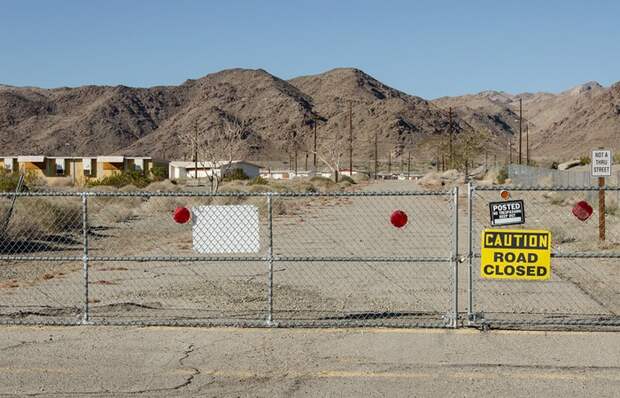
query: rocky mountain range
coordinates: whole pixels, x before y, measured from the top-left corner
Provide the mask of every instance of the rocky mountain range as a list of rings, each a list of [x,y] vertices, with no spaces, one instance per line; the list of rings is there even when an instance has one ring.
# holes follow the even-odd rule
[[[512,138],[514,151],[517,147],[519,126],[519,101],[521,101],[523,114],[522,130],[525,150],[525,130],[529,130],[531,158],[546,161],[559,160],[588,155],[591,149],[602,147],[620,150],[620,81],[607,88],[596,82],[588,82],[557,94],[547,93],[524,93],[515,95],[496,91],[487,91],[472,95],[439,98],[432,102],[445,109],[452,107],[456,113],[480,131],[489,130],[499,133],[504,133],[505,140]],[[508,146],[506,140],[502,147]]]
[[[559,94],[540,93],[515,95],[493,91],[457,97],[444,97],[430,101],[389,87],[358,69],[340,68],[316,75],[299,77],[286,81],[261,70],[232,69],[219,72],[175,86],[136,88],[121,86],[89,86],[48,89],[0,85],[0,146],[3,155],[36,154],[86,156],[105,154],[149,155],[160,158],[179,159],[191,157],[192,142],[187,138],[197,129],[202,137],[220,133],[223,120],[240,122],[246,126],[244,152],[238,155],[258,160],[286,158],[294,146],[303,153],[311,148],[315,122],[319,140],[349,133],[348,114],[351,106],[355,156],[360,162],[373,156],[375,135],[379,143],[379,157],[386,157],[389,152],[396,158],[408,148],[412,148],[416,158],[431,159],[436,156],[435,146],[445,142],[452,108],[452,128],[455,134],[483,134],[489,153],[504,154],[507,141],[518,133],[518,100],[523,100],[524,115],[528,123],[533,158],[546,159],[580,155],[591,146],[618,146],[620,130],[620,82],[608,88],[590,82]]]

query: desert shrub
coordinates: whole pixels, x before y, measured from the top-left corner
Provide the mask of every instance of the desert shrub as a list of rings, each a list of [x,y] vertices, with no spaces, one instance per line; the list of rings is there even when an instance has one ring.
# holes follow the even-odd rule
[[[25,197],[16,199],[14,210],[7,231],[7,235],[11,238],[27,237],[31,238],[43,235],[69,233],[81,230],[82,224],[81,201],[77,198],[66,198]]]
[[[248,185],[266,185],[269,183],[268,180],[260,176],[257,176],[253,178],[248,182]]]
[[[246,184],[241,180],[235,180],[233,181],[229,181],[219,186],[218,192],[245,192],[247,189]]]
[[[261,192],[272,192],[272,188],[266,185],[251,185],[249,188],[248,192],[254,192],[252,193]]]
[[[505,183],[508,178],[508,172],[506,167],[502,167],[498,172],[497,177],[497,183],[500,184],[500,185]]]
[[[580,157],[580,164],[582,165],[586,165],[591,163],[591,158],[588,156],[584,156]]]
[[[236,168],[224,175],[223,181],[247,180],[249,179],[249,178],[242,169],[238,168]]]
[[[131,221],[136,215],[136,209],[118,206],[108,213],[107,220],[115,223],[119,223]]]
[[[0,169],[0,191],[5,192],[15,191],[17,187],[19,179],[19,173],[9,173],[4,169]]]
[[[134,192],[139,191],[139,188],[132,184],[129,184],[119,188],[119,192]]]
[[[287,192],[291,191],[287,185],[277,182],[270,182],[269,185],[271,189],[272,192]]]
[[[144,188],[145,191],[152,192],[176,192],[181,190],[181,187],[169,180],[164,180],[160,181],[156,181],[150,184]]]
[[[164,180],[168,178],[168,168],[164,166],[160,165],[153,165],[153,166],[150,171],[151,176],[154,181],[160,181]]]
[[[354,179],[356,182],[360,182],[367,181],[370,179],[370,173],[365,172],[361,172],[355,175],[354,174]]]
[[[550,168],[556,170],[558,169],[559,165],[560,164],[556,161],[553,161],[551,164]]]
[[[614,216],[620,214],[619,210],[618,202],[611,200],[605,204],[605,214]]]
[[[558,244],[563,244],[575,242],[576,240],[575,236],[571,232],[565,228],[561,227],[552,226],[549,228],[553,238],[554,246]]]
[[[353,185],[348,181],[341,181],[343,182],[339,182],[339,184],[340,188],[345,189],[350,187]]]
[[[289,208],[294,206],[295,204],[294,200],[290,198],[281,198],[275,197],[272,201],[272,216],[280,216],[290,214]],[[248,197],[244,204],[255,205],[258,209],[260,218],[265,220],[268,216],[268,208],[267,201],[265,197]]]
[[[310,182],[314,184],[325,184],[334,183],[334,181],[329,178],[321,176],[315,176],[311,178],[310,177]]]
[[[20,177],[20,173],[16,172],[10,172],[3,168],[0,168],[0,192],[13,192],[16,190]],[[31,172],[24,173],[24,183],[22,187],[22,191],[27,191],[36,186],[44,185],[44,183],[35,173]]]
[[[559,206],[564,205],[565,199],[562,195],[557,195],[550,197],[550,203],[553,205]]]
[[[290,184],[291,191],[296,192],[300,192],[309,193],[318,192],[318,189],[311,183],[307,181],[301,180],[295,180]]]
[[[356,184],[356,183],[353,178],[350,177],[345,175],[340,175],[339,178],[339,182],[347,182],[352,185]]]
[[[129,171],[116,174],[93,181],[89,181],[87,185],[90,187],[103,186],[112,186],[118,188],[123,187],[127,185],[133,185],[139,188],[143,188],[149,185],[153,181],[143,174],[143,173],[135,171]]]
[[[318,191],[326,192],[329,191],[333,191],[338,189],[338,184],[336,183],[332,180],[328,178],[320,176],[315,176],[310,179],[310,181],[317,190]]]

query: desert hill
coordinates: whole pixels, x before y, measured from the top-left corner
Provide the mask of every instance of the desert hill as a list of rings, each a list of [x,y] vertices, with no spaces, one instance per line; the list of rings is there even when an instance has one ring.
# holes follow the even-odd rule
[[[479,129],[508,132],[510,136],[518,138],[519,98],[523,104],[524,130],[527,123],[530,133],[530,140],[533,158],[548,161],[588,155],[591,149],[601,146],[619,150],[620,146],[620,82],[606,88],[596,82],[588,82],[556,94],[542,92],[514,94],[499,92],[487,91],[471,95],[438,98],[432,102],[445,109],[451,107],[463,118]]]
[[[299,77],[286,81],[261,70],[231,69],[215,73],[174,86],[135,88],[120,86],[89,86],[46,89],[0,85],[0,145],[3,155],[35,154],[88,156],[102,154],[148,155],[169,158],[191,158],[191,142],[186,138],[198,128],[201,138],[220,133],[223,120],[243,122],[246,126],[244,156],[255,159],[285,159],[295,145],[302,153],[311,148],[313,125],[316,121],[319,140],[348,134],[349,103],[352,107],[355,155],[359,162],[367,160],[373,153],[375,133],[378,137],[380,157],[397,156],[407,148],[413,148],[416,158],[429,159],[436,157],[434,146],[444,143],[448,127],[448,108],[453,107],[453,129],[456,134],[483,134],[491,152],[503,152],[507,140],[518,132],[518,99],[523,98],[525,116],[530,126],[533,152],[539,156],[570,156],[583,152],[583,145],[616,145],[620,119],[619,84],[606,89],[595,83],[588,83],[559,94],[540,93],[516,95],[493,91],[458,97],[445,97],[430,101],[389,87],[358,69],[338,68],[316,75]]]

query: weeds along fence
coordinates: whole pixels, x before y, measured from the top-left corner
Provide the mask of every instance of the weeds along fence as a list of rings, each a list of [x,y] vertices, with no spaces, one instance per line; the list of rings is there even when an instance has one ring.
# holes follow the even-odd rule
[[[0,323],[79,324],[294,326],[338,326],[457,327],[459,301],[457,264],[458,238],[458,195],[456,190],[444,192],[236,193],[215,194],[192,192],[156,193],[89,192],[85,193],[2,193],[0,207],[5,226],[0,233]],[[408,223],[399,229],[390,223],[390,216],[396,208],[408,214]],[[190,208],[192,219],[186,223],[174,222],[173,213],[178,208]]]
[[[469,259],[467,313],[470,325],[504,327],[601,327],[620,326],[620,214],[616,199],[620,188],[606,187],[605,241],[599,239],[598,199],[590,202],[594,208],[594,213],[587,221],[581,221],[573,215],[572,208],[575,203],[598,195],[598,187],[479,187],[469,186],[469,196],[468,255]],[[500,194],[501,190],[509,190],[512,199],[523,199],[525,207],[525,224],[499,228],[542,230],[551,231],[551,278],[545,281],[529,281],[486,279],[481,277],[481,234],[486,228],[490,228],[489,203],[501,201]]]

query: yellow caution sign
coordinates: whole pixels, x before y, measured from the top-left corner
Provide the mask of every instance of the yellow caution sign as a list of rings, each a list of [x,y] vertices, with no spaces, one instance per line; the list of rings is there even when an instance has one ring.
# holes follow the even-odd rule
[[[481,278],[498,279],[539,280],[551,279],[551,232],[542,230],[520,230],[498,229],[487,229],[482,232],[481,257]]]

